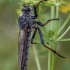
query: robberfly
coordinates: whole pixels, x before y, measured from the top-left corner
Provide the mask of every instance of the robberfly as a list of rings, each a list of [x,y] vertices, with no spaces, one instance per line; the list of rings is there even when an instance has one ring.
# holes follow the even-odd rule
[[[27,70],[27,66],[29,51],[29,47],[30,43],[35,44],[37,43],[35,42],[33,42],[33,40],[35,36],[37,31],[38,31],[40,37],[41,43],[42,45],[50,50],[54,53],[63,58],[65,58],[59,54],[55,51],[44,44],[44,42],[41,30],[40,29],[38,26],[38,25],[42,27],[46,25],[46,24],[52,20],[60,20],[58,18],[56,19],[50,19],[44,24],[43,24],[39,21],[36,20],[37,16],[38,16],[36,8],[41,2],[42,2],[44,1],[39,1],[39,2],[34,5],[33,4],[34,15],[33,17],[31,13],[32,11],[30,7],[31,6],[29,6],[25,4],[23,6],[22,10],[22,14],[20,15],[18,19],[19,31],[19,40],[18,45],[19,49],[18,47],[19,55],[19,65],[21,69],[22,70]],[[34,30],[34,31],[33,35],[31,35],[32,30]]]

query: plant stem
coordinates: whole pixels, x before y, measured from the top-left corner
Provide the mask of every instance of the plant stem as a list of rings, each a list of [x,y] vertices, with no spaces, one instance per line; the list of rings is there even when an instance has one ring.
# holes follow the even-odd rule
[[[54,17],[54,9],[55,11],[54,6],[52,6],[51,9],[51,19],[55,18]],[[54,25],[53,20],[51,23],[51,28],[53,31]]]
[[[52,53],[49,49],[48,58],[48,70],[51,70],[51,66],[52,60]],[[51,9],[51,18],[55,17],[54,16],[54,6],[52,6]],[[53,29],[53,21],[51,24],[51,29]],[[52,43],[48,44],[51,46],[48,47],[52,48]]]
[[[57,40],[57,41],[63,38],[63,37],[70,29],[70,25],[66,30]]]
[[[56,21],[56,27],[55,32],[56,30],[55,35],[55,40],[53,49],[56,50],[57,44],[56,40],[57,40],[58,27],[58,21]],[[53,53],[52,58],[52,63],[51,70],[54,70],[55,60],[55,55]],[[58,18],[59,13],[58,10],[59,12],[59,7],[57,5],[56,7],[56,18]]]
[[[41,65],[40,67],[39,59],[37,53],[35,46],[34,44],[33,47],[32,47],[34,52],[35,60],[37,67],[38,70],[41,70]]]
[[[70,18],[70,13],[69,15],[64,23],[58,32],[58,36],[60,33],[64,28],[68,22]]]
[[[51,70],[51,61],[52,63],[51,59],[52,61],[51,57],[52,59],[52,54],[50,50],[49,49],[48,58],[48,70]],[[49,47],[51,48],[51,43],[49,44],[50,46]]]
[[[70,38],[66,39],[57,40],[60,41],[70,41]]]

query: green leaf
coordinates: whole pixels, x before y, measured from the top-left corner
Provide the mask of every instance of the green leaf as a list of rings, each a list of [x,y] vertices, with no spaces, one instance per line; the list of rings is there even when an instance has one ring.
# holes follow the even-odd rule
[[[48,38],[52,38],[54,36],[55,32],[51,30],[49,30],[48,34]]]

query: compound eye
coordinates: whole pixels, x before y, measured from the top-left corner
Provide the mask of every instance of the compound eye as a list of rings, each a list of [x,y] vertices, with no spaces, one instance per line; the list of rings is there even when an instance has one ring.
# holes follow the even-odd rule
[[[30,8],[28,8],[27,11],[30,11]]]
[[[28,5],[24,4],[23,5],[23,6],[22,12],[26,11],[24,12],[29,11],[30,11],[30,9]]]
[[[22,9],[22,12],[26,11],[30,11],[30,8],[26,6]]]

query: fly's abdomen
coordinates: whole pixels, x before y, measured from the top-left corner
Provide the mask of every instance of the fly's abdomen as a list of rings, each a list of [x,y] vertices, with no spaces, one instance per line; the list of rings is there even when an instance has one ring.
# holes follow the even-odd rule
[[[27,33],[26,37],[27,35],[26,40],[26,47],[25,51],[26,49],[25,55],[25,59],[24,64],[22,68],[22,70],[27,70],[27,66],[29,53],[29,46],[31,42],[30,39],[30,34],[32,33],[28,32]]]
[[[31,34],[30,36],[31,32],[28,32],[28,28],[26,24],[23,30],[20,30],[19,39],[19,63],[21,70],[27,70],[27,65],[29,52],[30,39]]]

